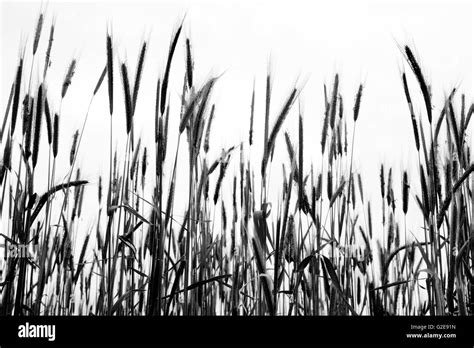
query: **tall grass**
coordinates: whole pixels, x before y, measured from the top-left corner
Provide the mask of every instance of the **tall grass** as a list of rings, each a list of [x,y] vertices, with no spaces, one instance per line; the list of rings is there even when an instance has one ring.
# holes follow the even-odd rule
[[[438,118],[434,112],[431,89],[410,46],[401,50],[418,86],[409,83],[410,77],[403,71],[401,84],[408,107],[406,117],[399,122],[412,123],[414,137],[413,150],[418,156],[418,172],[403,171],[399,177],[393,169],[382,164],[380,174],[381,207],[374,207],[364,189],[364,178],[355,170],[356,125],[367,117],[364,113],[363,83],[357,88],[350,116],[339,87],[342,77],[336,74],[331,89],[324,85],[324,108],[321,112],[320,163],[310,163],[304,135],[305,118],[299,97],[303,86],[292,85],[284,101],[273,100],[271,68],[267,73],[264,91],[254,87],[249,96],[249,140],[222,150],[217,159],[211,156],[212,121],[219,116],[219,107],[211,98],[221,76],[211,76],[199,86],[194,79],[195,66],[191,42],[183,36],[181,22],[171,37],[165,66],[156,77],[156,92],[139,89],[149,43],[142,42],[134,77],[128,62],[116,60],[112,32],[105,33],[106,45],[98,71],[105,65],[97,82],[90,85],[92,94],[82,128],[74,134],[68,163],[58,163],[61,108],[75,73],[77,61],[73,58],[61,84],[60,109],[52,110],[47,86],[58,82],[48,78],[55,27],[53,19],[41,76],[32,69],[28,76],[23,66],[28,51],[23,47],[16,67],[12,67],[14,78],[1,132],[4,139],[0,172],[2,226],[8,226],[0,235],[6,245],[33,245],[37,252],[33,257],[5,256],[0,306],[1,315],[217,315],[471,315],[474,311],[473,185],[474,181],[470,122],[474,105],[466,106],[466,97],[455,90],[444,100]],[[98,209],[96,217],[90,210],[83,218],[98,223],[87,231],[80,219],[84,197],[93,190],[92,178],[85,180],[76,164],[89,111],[96,94],[108,92],[110,122],[109,175],[100,175],[97,190]],[[154,144],[147,144],[134,133],[134,117],[140,93],[154,93],[156,100],[154,119]],[[186,54],[180,106],[170,104],[170,94],[176,48],[183,44]],[[127,128],[114,137],[127,141],[124,158],[112,149],[112,119],[125,118]],[[38,161],[44,160],[48,153],[47,190],[42,193],[37,191]],[[114,78],[121,77],[125,115],[114,112]],[[33,62],[42,51],[38,50],[45,13],[39,15],[32,53]],[[280,163],[273,159],[276,143],[285,140],[288,158]],[[271,170],[282,169],[281,182],[272,182],[270,187],[278,187],[278,199],[269,194]],[[263,150],[259,169],[254,167],[250,158],[257,143]],[[282,129],[287,122],[298,122],[298,138],[294,139]],[[408,212],[423,220],[422,228],[407,225]],[[254,133],[254,120],[264,119],[263,138]],[[413,104],[420,91],[425,110],[416,114]],[[41,125],[46,124],[47,149],[41,150]],[[254,108],[260,97],[265,106],[265,115],[259,115]],[[187,195],[175,196],[178,184],[187,186]],[[188,171],[187,182],[178,181],[177,170]],[[375,221],[371,212],[376,208],[382,211],[382,221]],[[298,119],[290,121],[296,102],[300,103]],[[179,119],[179,129],[169,128],[169,118]],[[170,146],[170,133],[178,135],[175,149]],[[181,214],[175,202],[186,202],[185,214]],[[401,192],[395,191],[393,182],[401,182]],[[107,74],[107,92],[100,88]],[[238,161],[238,170],[232,172],[230,164]],[[15,127],[19,116],[24,128]],[[368,182],[372,192],[378,184]],[[149,170],[149,157],[156,166]],[[188,156],[183,158],[182,142]],[[107,189],[107,200],[101,199]]]

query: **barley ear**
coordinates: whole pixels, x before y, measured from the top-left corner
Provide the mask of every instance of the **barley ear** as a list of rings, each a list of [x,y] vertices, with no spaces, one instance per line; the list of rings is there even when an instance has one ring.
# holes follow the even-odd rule
[[[112,43],[112,39],[111,34],[107,33],[106,43],[107,61],[107,67],[108,85],[109,107],[109,112],[112,117],[113,111],[113,58]]]
[[[35,168],[37,163],[39,151],[39,146],[41,133],[43,106],[44,101],[43,96],[43,84],[40,84],[38,91],[36,105],[35,125],[34,129],[33,148],[32,158],[33,168]]]
[[[11,135],[15,134],[14,133],[16,122],[18,112],[20,96],[21,91],[20,86],[21,88],[21,83],[23,64],[23,58],[20,58],[20,61],[17,70],[15,81],[14,97],[13,98],[11,122]]]
[[[72,78],[75,72],[76,66],[76,59],[73,59],[70,64],[67,72],[62,85],[61,98],[64,98],[72,81]]]
[[[44,18],[44,14],[42,13],[40,13],[37,23],[35,33],[33,44],[33,55],[35,55],[37,50],[41,34],[43,23]]]

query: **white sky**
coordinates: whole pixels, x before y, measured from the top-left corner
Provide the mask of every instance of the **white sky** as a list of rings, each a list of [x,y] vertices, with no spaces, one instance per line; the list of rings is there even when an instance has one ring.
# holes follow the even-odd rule
[[[105,36],[107,23],[112,23],[116,52],[121,59],[128,57],[129,68],[134,72],[139,48],[143,39],[150,37],[150,48],[147,55],[135,119],[135,129],[147,145],[152,145],[155,86],[158,75],[163,72],[171,33],[186,13],[183,33],[191,38],[195,57],[196,79],[198,84],[211,74],[225,73],[215,88],[216,116],[211,137],[211,148],[216,157],[221,147],[247,140],[251,92],[254,76],[256,81],[255,147],[252,151],[252,158],[261,160],[264,108],[264,79],[269,56],[272,63],[274,75],[274,91],[272,121],[297,77],[307,82],[301,95],[304,107],[306,164],[311,159],[319,166],[321,125],[323,117],[323,82],[331,87],[334,73],[339,73],[346,112],[352,113],[353,100],[360,82],[365,82],[365,89],[356,133],[355,169],[362,172],[368,197],[372,196],[374,210],[378,210],[379,183],[378,178],[380,162],[393,166],[396,195],[400,195],[399,184],[402,168],[408,168],[415,174],[415,156],[412,129],[400,79],[401,67],[406,66],[397,45],[410,44],[416,51],[434,94],[434,115],[438,116],[444,95],[455,86],[465,93],[468,104],[473,102],[473,2],[385,1],[218,1],[173,1],[148,2],[126,1],[48,2],[45,23],[39,49],[41,72],[52,15],[57,17],[48,92],[54,108],[58,108],[62,79],[72,57],[79,57],[77,70],[63,105],[60,144],[66,148],[60,152],[59,164],[68,160],[73,131],[81,126],[92,90],[105,64]],[[32,38],[41,2],[2,2],[0,6],[1,16],[1,57],[0,101],[2,117],[16,68],[20,43],[26,40],[30,59]],[[81,147],[78,163],[84,176],[92,182],[96,182],[98,175],[108,171],[108,104],[105,83],[93,105]],[[175,113],[182,84],[184,56],[182,36],[175,54],[170,89]],[[115,142],[125,146],[125,126],[120,78],[117,74],[114,106]],[[417,101],[415,110],[424,111],[416,81],[408,73],[412,96]],[[283,128],[296,134],[297,124],[296,113],[291,113]],[[287,163],[287,156],[282,136],[277,145]],[[172,138],[168,154],[171,159],[176,138]],[[170,131],[176,135],[177,119],[172,121]],[[42,151],[40,158],[45,166],[48,154]],[[58,174],[65,175],[66,165],[58,167]],[[91,201],[96,200],[96,190],[91,188]],[[232,184],[229,176],[226,185],[230,188]],[[120,134],[124,139],[116,141]]]

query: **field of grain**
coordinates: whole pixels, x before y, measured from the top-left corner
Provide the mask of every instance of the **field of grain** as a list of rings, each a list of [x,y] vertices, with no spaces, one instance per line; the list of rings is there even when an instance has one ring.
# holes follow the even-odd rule
[[[249,100],[237,101],[248,105],[248,136],[235,145],[212,152],[213,121],[221,116],[213,95],[226,73],[208,76],[205,82],[196,83],[193,43],[183,29],[187,19],[180,20],[168,42],[166,63],[156,77],[155,90],[140,88],[151,39],[144,39],[138,52],[128,52],[138,60],[134,65],[116,54],[113,28],[103,31],[103,48],[96,81],[90,81],[90,99],[81,101],[89,106],[80,126],[63,144],[62,124],[69,121],[62,111],[70,88],[75,82],[78,59],[72,58],[61,82],[49,78],[55,51],[55,21],[41,11],[32,38],[20,48],[18,60],[1,124],[0,201],[2,260],[0,271],[0,315],[359,315],[472,315],[474,311],[474,164],[472,158],[472,117],[474,106],[460,90],[454,89],[442,100],[433,100],[431,87],[413,46],[401,44],[398,51],[404,64],[400,71],[400,89],[405,95],[406,114],[399,120],[411,125],[413,133],[406,136],[418,158],[417,170],[399,172],[381,163],[378,182],[366,181],[356,169],[357,124],[364,116],[364,82],[349,95],[342,96],[339,73],[322,89],[325,108],[320,113],[322,128],[317,130],[318,148],[308,148],[304,130],[306,118],[300,95],[306,84],[300,79],[292,85],[284,99],[277,100],[273,93],[273,69],[268,68],[263,90],[248,90]],[[101,131],[110,146],[95,149],[107,156],[106,169],[97,179],[82,175],[88,160],[77,162],[90,111],[99,93],[107,96],[107,128]],[[155,96],[155,110],[148,110],[148,130],[155,142],[145,142],[133,124],[142,93]],[[181,58],[186,64],[181,86],[170,86],[174,63]],[[380,193],[382,205],[374,205],[365,193],[368,187]],[[60,99],[54,101],[48,92],[49,85],[61,85]],[[85,196],[96,197],[97,209],[84,206]],[[171,104],[170,94],[180,89],[180,105]],[[297,124],[297,137],[284,129],[287,122]],[[264,119],[263,133],[254,131],[255,119]],[[284,144],[285,156],[274,156],[277,142]],[[406,214],[416,215],[423,226],[412,225]],[[125,119],[125,126],[118,135],[113,123]],[[256,112],[257,97],[265,105],[263,114]],[[113,139],[125,147],[126,152],[118,152]],[[185,57],[177,57],[177,47],[184,47]],[[263,148],[262,154],[252,150],[257,145]],[[178,127],[170,127],[171,120],[178,120]],[[186,172],[185,181],[177,172]],[[291,112],[298,116],[287,120]],[[46,49],[38,49],[40,41]]]

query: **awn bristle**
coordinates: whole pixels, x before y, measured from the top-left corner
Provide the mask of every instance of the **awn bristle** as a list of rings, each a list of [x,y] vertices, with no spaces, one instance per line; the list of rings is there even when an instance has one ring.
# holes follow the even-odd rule
[[[94,90],[93,95],[97,95],[96,94],[100,88],[107,72],[107,66],[105,66],[102,72],[96,85]]]

